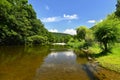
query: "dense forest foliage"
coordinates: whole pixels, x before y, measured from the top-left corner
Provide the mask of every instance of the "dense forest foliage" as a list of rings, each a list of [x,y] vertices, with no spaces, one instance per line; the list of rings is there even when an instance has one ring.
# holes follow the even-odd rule
[[[3,45],[9,45],[20,44],[18,45],[32,43],[37,44],[37,43],[41,44],[45,42],[48,43],[50,40],[50,33],[46,30],[48,29],[45,29],[43,24],[42,23],[38,18],[37,20],[36,14],[31,4],[28,4],[28,0],[1,0],[0,3],[0,44]]]

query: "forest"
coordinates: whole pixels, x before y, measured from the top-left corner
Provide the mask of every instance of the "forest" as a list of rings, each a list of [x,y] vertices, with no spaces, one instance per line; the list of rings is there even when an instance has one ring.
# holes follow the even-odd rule
[[[21,1],[15,0],[1,0],[0,5],[0,44],[3,45],[17,45],[34,44],[45,44],[50,42],[51,41],[50,39],[50,35],[51,35],[48,31],[44,26],[44,25],[40,20],[39,18],[38,20],[35,12],[31,4],[28,4],[28,0],[19,0]]]

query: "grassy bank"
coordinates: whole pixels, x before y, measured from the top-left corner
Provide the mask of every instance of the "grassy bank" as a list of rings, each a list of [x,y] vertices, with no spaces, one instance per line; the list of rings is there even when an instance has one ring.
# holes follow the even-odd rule
[[[115,44],[115,46],[111,49],[111,53],[107,53],[107,55],[100,55],[98,54],[102,51],[97,45],[93,47],[90,47],[89,49],[92,54],[90,54],[94,56],[92,57],[95,57],[97,61],[99,61],[101,66],[107,69],[109,69],[120,73],[120,43],[118,44],[119,43]]]
[[[109,52],[105,55],[103,55],[101,54],[102,50],[100,47],[100,45],[96,43],[95,43],[90,47],[89,46],[88,50],[90,54],[90,56],[91,56],[97,60],[100,64],[101,66],[107,69],[115,71],[120,73],[120,43],[116,43],[112,48],[110,51],[111,52]],[[80,51],[81,46],[82,48],[85,42],[84,41],[80,42],[81,41],[73,40],[75,41],[68,42],[68,45],[72,47],[74,49],[79,49]]]

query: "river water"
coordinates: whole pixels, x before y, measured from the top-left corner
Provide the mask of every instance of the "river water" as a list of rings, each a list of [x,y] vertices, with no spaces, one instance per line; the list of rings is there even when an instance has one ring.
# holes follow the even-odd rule
[[[1,47],[0,48],[0,80],[109,80],[109,79],[106,78],[98,79],[94,73],[90,70],[90,66],[87,66],[90,64],[85,56],[77,56],[75,52],[72,50],[71,50],[64,46],[42,46],[44,47],[38,46],[33,47],[15,46],[3,46]],[[116,74],[112,77],[118,76],[120,74]],[[110,80],[118,80],[114,78],[113,79],[111,78]],[[108,72],[106,73],[110,73],[112,72]]]

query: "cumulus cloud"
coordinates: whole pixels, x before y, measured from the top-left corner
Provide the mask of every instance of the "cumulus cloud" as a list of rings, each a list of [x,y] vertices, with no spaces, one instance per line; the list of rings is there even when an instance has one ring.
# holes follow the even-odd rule
[[[88,20],[88,23],[96,23],[96,20]]]
[[[40,20],[43,22],[56,22],[61,20],[60,17],[47,17],[49,18],[44,18]]]
[[[90,23],[94,23],[101,22],[104,20],[102,19],[98,20],[89,20],[86,22]]]
[[[64,18],[69,20],[78,19],[78,15],[77,14],[69,15],[64,14],[63,16]]]
[[[63,33],[74,35],[76,35],[76,30],[72,29],[66,29]]]
[[[56,29],[51,29],[48,31],[53,32],[58,32],[58,30]]]
[[[70,15],[68,15],[64,14],[63,17],[59,16],[50,17],[46,18],[42,18],[41,21],[44,22],[56,22],[65,20],[69,20],[69,21],[73,20],[78,19],[78,16],[76,14]]]

